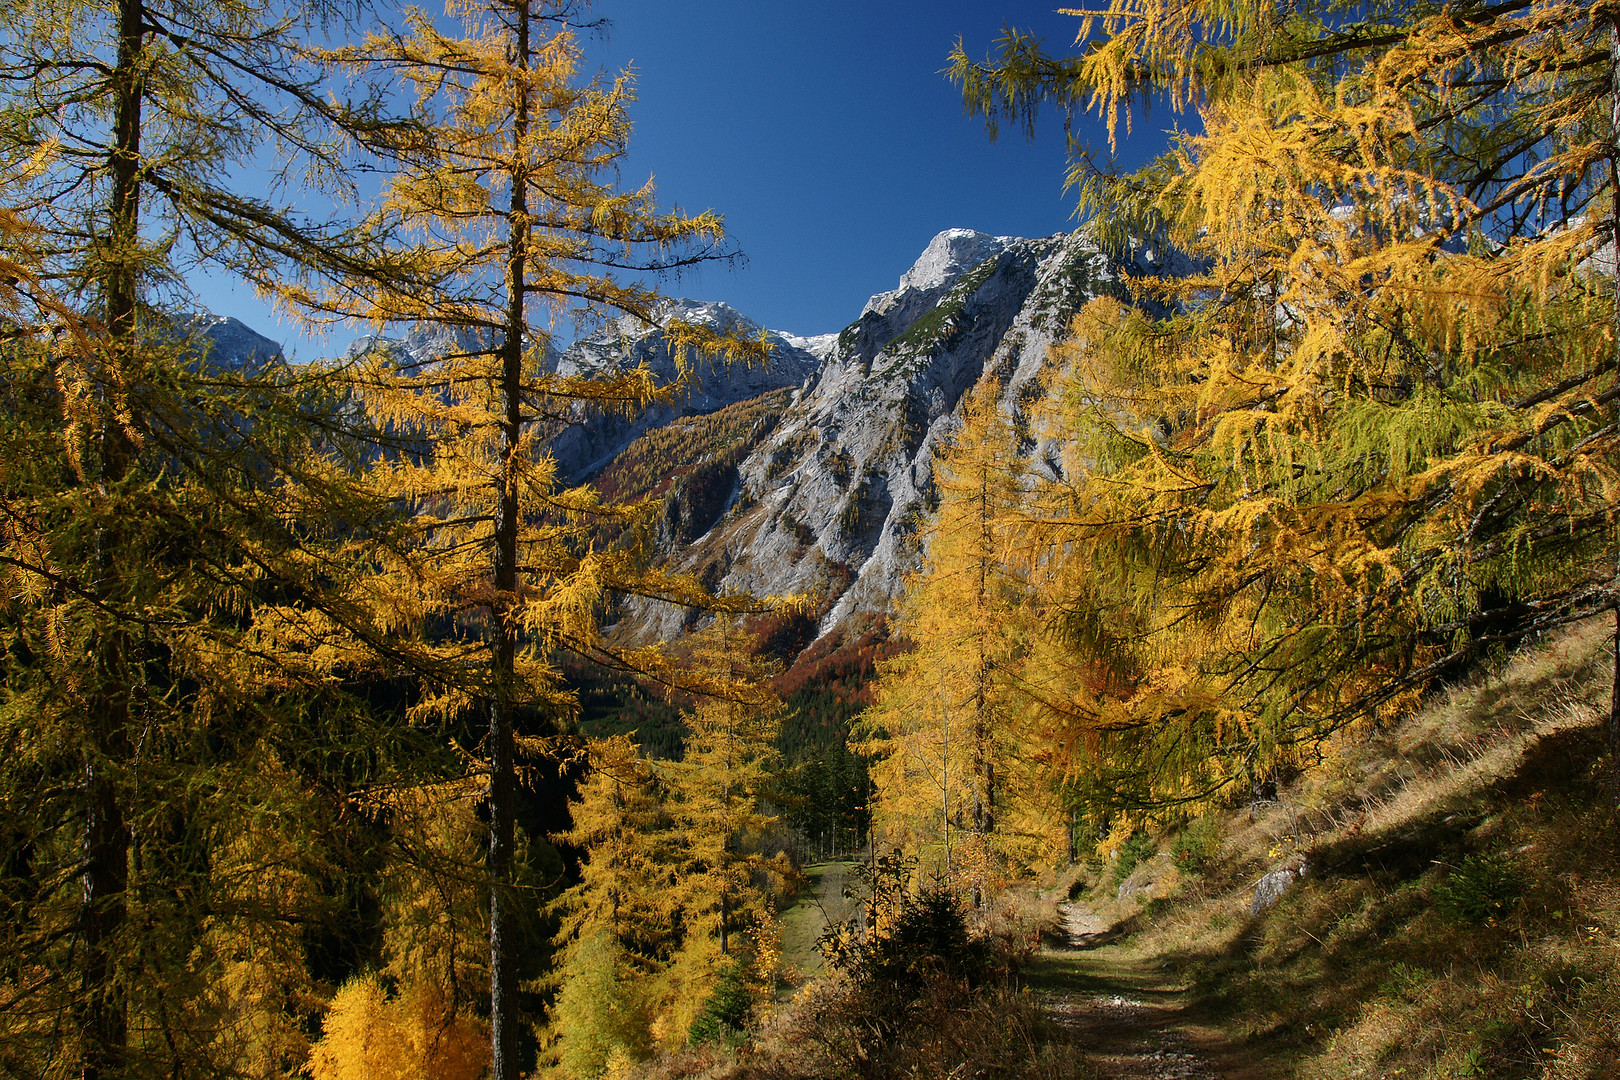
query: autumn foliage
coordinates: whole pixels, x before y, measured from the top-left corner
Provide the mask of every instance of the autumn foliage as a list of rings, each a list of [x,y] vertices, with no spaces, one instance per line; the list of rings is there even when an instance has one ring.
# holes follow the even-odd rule
[[[770,344],[671,320],[653,280],[732,252],[717,214],[662,210],[651,185],[621,188],[634,85],[628,74],[591,77],[580,5],[566,0],[464,0],[361,33],[335,7],[236,0],[42,0],[0,7],[0,1075],[116,1078],[308,1075],[316,1080],[624,1075],[653,1054],[745,1041],[775,1013],[782,965],[779,919],[809,859],[863,849],[870,865],[922,866],[895,894],[899,945],[949,945],[932,982],[892,949],[857,965],[855,1009],[827,1028],[870,1075],[890,1066],[959,1075],[946,1042],[976,1034],[988,1070],[1034,1014],[1018,995],[980,996],[969,932],[1008,883],[1209,805],[1256,798],[1318,761],[1337,736],[1387,724],[1437,683],[1553,628],[1619,608],[1620,386],[1616,253],[1620,248],[1620,0],[1364,4],[1119,0],[1079,13],[1072,56],[1010,30],[995,58],[950,60],[969,109],[997,125],[1097,109],[1115,148],[1148,103],[1179,117],[1168,151],[1128,175],[1079,145],[1069,178],[1092,236],[1113,256],[1173,251],[1177,276],[1134,275],[1075,315],[1039,383],[967,389],[931,470],[938,502],[897,610],[823,635],[822,616],[857,571],[839,562],[823,595],[771,599],[715,593],[716,568],[670,571],[657,554],[710,532],[791,391],[652,430],[589,483],[561,474],[546,442],[563,424],[674,407],[704,364],[764,361]],[[364,324],[377,335],[341,361],[219,357],[183,283],[199,266],[254,286],[311,322]],[[553,361],[570,333],[617,324],[658,336],[676,364],[669,380],[641,362],[570,374]],[[609,632],[630,599],[684,608],[687,633],[665,648]],[[387,344],[402,325],[433,330],[432,356]],[[937,308],[901,336],[915,345],[945,317]],[[1620,760],[1620,689],[1609,749]]]
[[[997,124],[1032,123],[1040,106],[1099,110],[1113,125],[1148,100],[1197,114],[1164,155],[1130,176],[1109,172],[1083,147],[1070,174],[1097,240],[1116,254],[1165,245],[1188,255],[1191,273],[1130,279],[1131,299],[1097,298],[1077,315],[1039,404],[967,405],[968,424],[944,455],[939,528],[984,513],[982,556],[936,533],[897,629],[940,657],[888,670],[865,722],[886,769],[879,813],[918,821],[918,791],[931,789],[935,824],[909,842],[940,845],[956,814],[988,791],[974,716],[957,703],[1006,701],[1019,762],[1038,762],[1042,782],[1004,804],[1043,821],[1078,815],[1128,836],[1131,819],[1263,792],[1278,774],[1307,767],[1335,732],[1388,720],[1433,682],[1526,637],[1614,606],[1616,298],[1612,19],[1609,5],[1383,7],[1367,22],[1335,9],[1123,0],[1078,15],[1078,55],[1053,58],[1033,39],[1010,30],[991,61],[952,58],[969,107]],[[1021,428],[1058,451],[1059,468],[1011,485],[999,501],[950,479],[972,469],[985,427]],[[975,565],[1005,588],[1001,615],[989,619],[949,582]],[[951,691],[952,665],[978,676],[983,691]]]

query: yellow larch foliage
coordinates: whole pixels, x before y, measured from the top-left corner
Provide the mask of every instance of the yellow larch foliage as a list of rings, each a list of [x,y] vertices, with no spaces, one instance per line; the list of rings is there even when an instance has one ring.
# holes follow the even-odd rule
[[[322,1037],[314,1046],[304,1072],[313,1080],[419,1080],[425,1076],[440,1080],[479,1080],[487,1074],[490,1058],[488,1035],[480,1023],[459,1014],[447,1005],[438,988],[429,983],[412,983],[392,998],[374,978],[358,977],[347,982],[334,997],[322,1025]]]
[[[588,774],[571,809],[574,827],[559,838],[584,850],[580,882],[558,900],[564,961],[558,975],[561,988],[549,1019],[555,1058],[569,1076],[596,1077],[615,1059],[637,1060],[655,1045],[677,1049],[691,1038],[696,1020],[714,1010],[719,985],[728,976],[739,982],[754,1022],[772,998],[780,955],[774,911],[798,880],[776,837],[776,815],[769,802],[778,766],[774,742],[782,704],[767,684],[776,667],[756,656],[758,643],[732,614],[720,613],[711,626],[685,640],[678,661],[684,684],[702,693],[684,714],[686,730],[681,761],[652,761],[640,758],[633,741],[623,736],[591,742]],[[726,1001],[724,1022],[739,1027],[749,1019],[734,1014],[739,1001]]]
[[[877,792],[873,833],[891,846],[922,855],[941,879],[981,900],[1004,883],[1009,869],[1051,860],[1054,845],[1060,848],[1062,808],[1049,780],[1028,768],[1034,757],[1016,672],[1026,648],[1025,583],[1013,571],[1020,542],[1017,517],[1028,488],[1012,422],[1000,409],[997,385],[990,379],[964,402],[962,425],[935,463],[941,506],[925,532],[925,566],[909,583],[895,631],[912,647],[881,667],[875,703],[861,715],[854,733],[863,752],[875,758],[872,773]]]
[[[463,777],[435,784],[416,784],[374,793],[374,807],[390,824],[394,855],[379,877],[381,907],[383,976],[397,984],[430,986],[446,1008],[467,1013],[489,990],[489,941],[484,908],[487,886],[480,863],[488,834],[477,813],[486,790],[475,778]]]
[[[679,844],[665,790],[650,763],[640,758],[634,742],[623,735],[589,742],[585,763],[588,770],[570,807],[573,828],[557,838],[583,852],[579,881],[554,902],[562,924],[556,938],[562,957],[555,976],[559,991],[548,1013],[549,1051],[566,1075],[586,1080],[601,1075],[611,1062],[632,1063],[644,1057],[653,1041],[650,1012],[656,1001],[656,980],[680,942],[682,913],[671,885],[680,865]]]
[[[1079,56],[1051,58],[1029,37],[1009,33],[999,62],[952,61],[971,108],[994,119],[1032,119],[1038,104],[1095,108],[1112,119],[1156,94],[1199,116],[1162,158],[1130,177],[1113,176],[1082,156],[1071,175],[1099,238],[1115,251],[1146,244],[1178,247],[1198,268],[1184,277],[1134,279],[1135,306],[1098,298],[1081,311],[1056,358],[1062,369],[1044,434],[1067,446],[1062,475],[1038,485],[1021,527],[1030,544],[1025,569],[1045,633],[1031,637],[1023,689],[1052,731],[1055,763],[1093,805],[1123,808],[1204,800],[1308,761],[1331,731],[1408,705],[1428,680],[1520,637],[1612,605],[1614,522],[1620,499],[1614,407],[1615,346],[1612,29],[1620,4],[1549,1],[1503,7],[1394,5],[1365,21],[1335,5],[1276,6],[1197,0],[1116,0],[1080,16]]]
[[[436,326],[445,331],[446,350],[419,364],[381,347],[363,351],[344,366],[351,394],[370,419],[393,437],[366,466],[371,489],[413,512],[415,533],[384,544],[371,537],[353,555],[370,570],[371,620],[418,641],[405,661],[422,677],[424,691],[412,708],[416,721],[529,704],[553,712],[571,707],[547,654],[559,646],[589,655],[607,647],[595,631],[605,595],[620,590],[687,603],[708,598],[690,577],[649,573],[638,549],[596,543],[601,522],[634,523],[645,507],[604,505],[593,490],[561,476],[544,444],[562,426],[593,412],[632,414],[679,391],[691,366],[703,361],[761,362],[767,345],[665,320],[660,329],[683,373],[665,384],[645,365],[573,373],[557,371],[551,345],[559,324],[595,325],[622,318],[640,330],[660,325],[661,297],[638,274],[723,256],[721,218],[659,210],[651,183],[628,192],[616,189],[617,167],[628,147],[630,78],[589,79],[567,4],[549,0],[455,2],[444,22],[417,8],[405,12],[403,33],[383,32],[322,55],[339,72],[393,71],[415,94],[415,124],[380,128],[370,148],[395,166],[384,192],[356,241],[352,274],[329,283],[289,280],[277,292],[287,307],[315,321],[360,320],[379,327]]]
[[[607,926],[593,925],[571,944],[562,975],[562,982],[549,1016],[554,1042],[552,1050],[564,1073],[578,1080],[593,1080],[609,1071],[615,1061],[634,1063],[645,1056],[651,1041],[650,1022],[647,1016],[649,981],[635,969],[618,939]]]
[[[666,1047],[684,1045],[726,972],[742,970],[774,987],[775,954],[760,929],[772,927],[777,903],[792,892],[798,878],[774,834],[778,815],[770,800],[779,764],[775,741],[784,705],[768,684],[778,665],[758,653],[758,643],[735,615],[720,613],[711,625],[691,638],[685,662],[690,683],[704,694],[683,716],[686,728],[682,760],[660,765],[671,794],[670,812],[681,839],[681,864],[671,883],[681,909],[682,939],[663,976],[654,1030]]]
[[[586,757],[587,773],[570,808],[572,828],[556,838],[584,852],[579,882],[562,895],[554,905],[563,915],[559,943],[585,936],[598,925],[625,942],[635,954],[649,958],[667,955],[680,930],[678,911],[670,888],[679,840],[668,801],[668,790],[654,764],[641,758],[634,742],[625,735],[589,741]]]
[[[630,78],[588,78],[568,0],[450,0],[443,23],[418,8],[405,12],[403,32],[381,32],[324,56],[339,71],[392,70],[415,95],[414,124],[379,129],[371,143],[395,168],[355,247],[354,272],[322,285],[299,280],[280,287],[281,299],[313,318],[434,326],[444,332],[445,349],[424,360],[373,347],[347,365],[353,400],[391,438],[369,465],[368,483],[414,515],[413,535],[359,553],[374,576],[375,619],[410,631],[410,646],[394,653],[422,686],[410,715],[419,722],[480,716],[490,815],[487,887],[495,1080],[515,1080],[518,983],[510,941],[531,900],[515,887],[519,856],[515,805],[518,762],[575,703],[552,659],[559,649],[591,657],[610,649],[597,630],[609,595],[630,593],[688,603],[710,601],[694,579],[648,572],[638,546],[599,544],[600,523],[635,524],[646,508],[603,505],[596,492],[561,475],[545,444],[562,426],[594,413],[627,415],[673,397],[699,359],[763,360],[767,344],[666,320],[660,330],[681,370],[666,384],[645,364],[574,373],[558,370],[552,343],[558,324],[658,327],[661,302],[647,275],[724,255],[720,217],[660,210],[650,183],[626,192],[616,186],[629,135]]]

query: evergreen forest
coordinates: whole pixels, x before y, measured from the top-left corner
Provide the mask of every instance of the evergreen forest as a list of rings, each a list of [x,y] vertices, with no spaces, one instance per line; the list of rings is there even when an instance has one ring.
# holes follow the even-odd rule
[[[810,380],[701,412],[681,404],[715,372],[768,370],[782,347],[752,324],[687,318],[667,289],[683,269],[740,262],[719,213],[682,211],[623,179],[636,83],[591,55],[608,0],[450,0],[444,12],[319,0],[0,0],[0,1079],[808,1079],[1607,1078],[1620,1062],[1620,0],[1117,0],[1064,13],[1074,36],[1053,44],[1009,25],[990,55],[940,54],[941,73],[991,140],[1062,127],[1079,241],[1115,271],[1102,284],[1071,266],[1034,378],[983,361],[936,418],[897,408],[893,438],[926,448],[926,497],[880,535],[889,494],[866,462],[785,436]],[[737,516],[787,502],[751,481],[809,485],[800,452],[843,487],[829,524],[779,518],[821,576],[777,593],[735,585]],[[338,358],[229,355],[198,308],[201,277],[230,278],[304,324],[369,334]],[[968,340],[1001,262],[965,266],[847,377],[898,379]],[[557,359],[588,334],[657,334],[660,359],[590,366]],[[587,471],[562,465],[556,447],[577,430],[631,432]],[[902,566],[887,600],[860,589],[879,534]],[[883,314],[871,305],[828,349],[857,350]],[[1170,141],[1126,161],[1150,111]]]

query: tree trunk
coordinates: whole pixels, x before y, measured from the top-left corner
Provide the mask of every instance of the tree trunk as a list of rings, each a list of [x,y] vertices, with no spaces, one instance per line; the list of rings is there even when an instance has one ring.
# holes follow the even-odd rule
[[[948,889],[951,879],[950,816],[949,803],[949,710],[942,693],[940,704],[942,729],[941,776],[942,808],[942,829],[944,856],[944,880]]]
[[[512,927],[510,886],[515,835],[515,787],[514,717],[516,636],[508,615],[517,590],[518,469],[517,455],[521,430],[523,343],[526,326],[525,291],[528,226],[526,170],[523,161],[528,125],[528,86],[519,86],[515,103],[506,289],[508,305],[504,339],[500,344],[501,450],[494,538],[494,585],[497,597],[492,615],[492,699],[490,707],[490,844],[489,851],[492,1080],[517,1080],[519,1072],[515,1034],[516,983],[509,931]],[[529,6],[523,2],[515,7],[516,65],[526,70],[530,60]]]
[[[1611,142],[1610,153],[1611,175],[1611,275],[1615,290],[1613,325],[1617,365],[1616,382],[1620,385],[1620,17],[1611,26]],[[1616,636],[1614,651],[1615,668],[1608,731],[1611,796],[1613,806],[1620,810],[1620,556],[1617,555],[1615,616]],[[1620,403],[1617,403],[1617,419],[1620,419]]]
[[[110,625],[99,634],[94,647],[84,780],[86,808],[78,931],[82,944],[80,1035],[82,1039],[81,1080],[101,1080],[122,1074],[129,1023],[116,969],[116,936],[125,919],[130,843],[126,817],[119,796],[114,764],[127,752],[129,725],[128,644],[120,627]],[[105,303],[107,365],[113,368],[132,365],[137,313],[136,263],[139,243],[144,42],[144,0],[118,0],[116,65],[110,82],[115,99],[113,136],[107,160],[111,179],[107,246],[98,251]],[[110,403],[101,416],[96,449],[95,499],[104,518],[96,539],[95,590],[105,597],[120,592],[113,557],[121,542],[110,505],[131,464],[134,447]]]
[[[1615,673],[1612,681],[1611,700],[1611,709],[1608,726],[1611,802],[1615,808],[1620,809],[1620,602],[1615,606],[1615,640],[1612,653]],[[1620,592],[1620,566],[1617,566],[1615,589]]]
[[[112,180],[110,203],[110,249],[96,253],[105,273],[107,328],[115,346],[128,347],[135,330],[136,294],[135,269],[139,239],[142,107],[145,90],[144,64],[145,0],[119,0],[117,64],[111,81],[116,99],[113,142],[109,164]]]
[[[109,701],[104,701],[93,757],[85,767],[87,814],[83,847],[84,865],[79,930],[83,946],[81,1035],[84,1041],[81,1065],[82,1080],[99,1080],[120,1075],[127,1039],[127,1022],[123,995],[115,969],[115,936],[124,920],[128,867],[128,833],[114,780],[105,761],[121,742],[119,710]]]
[[[984,905],[986,888],[985,873],[989,852],[989,836],[994,826],[992,812],[994,793],[993,756],[991,752],[988,707],[989,660],[986,655],[984,635],[989,632],[993,616],[989,602],[989,563],[992,553],[992,542],[989,481],[981,462],[979,500],[979,534],[976,556],[978,576],[976,604],[974,713],[975,795],[973,821],[978,851],[972,902],[976,910]]]

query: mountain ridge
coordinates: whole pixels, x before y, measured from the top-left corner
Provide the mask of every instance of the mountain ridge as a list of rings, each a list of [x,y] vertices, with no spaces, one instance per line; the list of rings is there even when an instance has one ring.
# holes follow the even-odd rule
[[[811,339],[820,364],[795,390],[773,426],[738,464],[735,489],[718,521],[694,542],[668,551],[670,566],[693,573],[714,588],[768,595],[809,594],[821,597],[820,637],[871,616],[892,613],[904,587],[904,575],[921,563],[920,525],[933,508],[933,457],[956,428],[962,398],[984,379],[995,380],[1003,409],[1019,424],[1042,394],[1051,345],[1061,338],[1073,313],[1089,299],[1106,293],[1126,298],[1125,275],[1185,274],[1184,260],[1142,247],[1121,260],[1106,255],[1087,229],[1031,240],[952,229],[938,234],[891,291],[876,294],[843,332]],[[636,601],[633,621],[645,639],[668,639],[689,624],[690,612],[652,601]],[[1027,449],[1039,467],[1051,472],[1052,448],[1032,439]]]
[[[681,420],[743,409],[747,423],[721,423],[695,441],[661,440],[667,476],[649,485],[645,452],[636,460],[641,494],[665,499],[657,541],[666,566],[696,575],[712,589],[767,595],[807,594],[820,599],[818,637],[868,617],[892,613],[922,555],[921,525],[934,506],[933,461],[959,423],[961,400],[982,381],[993,380],[1004,412],[1021,426],[1044,393],[1051,346],[1061,338],[1073,313],[1092,297],[1107,294],[1129,300],[1126,276],[1188,273],[1184,258],[1143,245],[1118,258],[1105,252],[1087,228],[1031,240],[951,227],[936,235],[891,290],[874,294],[842,332],[808,336],[769,330],[722,301],[668,300],[655,327],[621,319],[543,359],[555,373],[588,375],[644,366],[673,383],[681,371],[661,328],[675,318],[725,332],[765,336],[774,348],[768,365],[702,366],[673,399],[629,416],[592,414],[581,404],[548,443],[566,483],[601,479],[639,442]],[[638,641],[666,640],[692,625],[693,612],[656,601],[626,600],[619,632]],[[412,363],[428,363],[469,342],[437,327],[413,327],[397,338],[373,334],[351,345],[349,356],[380,345],[402,351]],[[1050,475],[1056,469],[1054,448],[1022,429],[1032,466]],[[217,353],[241,335],[210,332]]]

